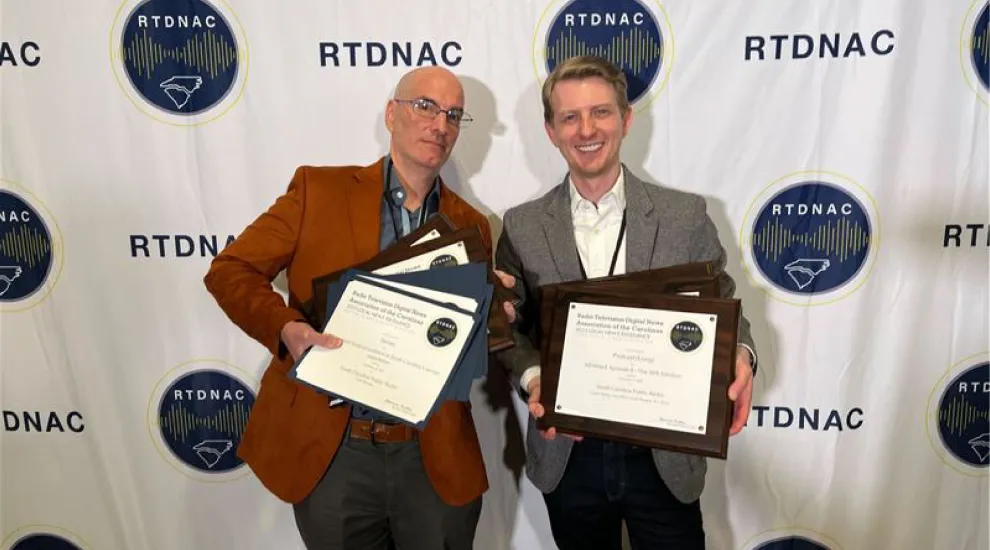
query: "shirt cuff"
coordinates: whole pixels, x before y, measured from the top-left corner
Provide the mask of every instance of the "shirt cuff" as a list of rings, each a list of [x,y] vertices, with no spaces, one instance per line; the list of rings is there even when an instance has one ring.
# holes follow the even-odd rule
[[[540,375],[541,370],[539,365],[535,365],[526,369],[523,373],[520,378],[520,389],[524,392],[528,393],[529,384],[532,380]]]

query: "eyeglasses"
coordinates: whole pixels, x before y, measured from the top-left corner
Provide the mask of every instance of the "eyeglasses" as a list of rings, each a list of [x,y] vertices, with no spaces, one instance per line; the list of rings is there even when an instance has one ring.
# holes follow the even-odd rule
[[[393,99],[398,103],[406,103],[411,105],[413,112],[425,118],[434,119],[441,113],[445,114],[447,123],[462,128],[470,124],[473,120],[473,118],[460,109],[456,108],[445,110],[441,109],[434,101],[424,98],[418,98],[413,100],[403,99]]]

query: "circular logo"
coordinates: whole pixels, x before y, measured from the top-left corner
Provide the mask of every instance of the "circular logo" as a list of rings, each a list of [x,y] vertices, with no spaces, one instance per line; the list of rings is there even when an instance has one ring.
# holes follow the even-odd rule
[[[0,545],[0,549],[5,550],[82,550],[87,547],[74,535],[63,529],[51,526],[32,525],[20,528],[10,535]]]
[[[445,267],[457,266],[458,262],[454,256],[447,254],[443,254],[433,259],[430,264],[430,269]]]
[[[157,433],[157,440],[174,460],[196,473],[213,478],[236,472],[243,464],[236,451],[255,399],[255,393],[239,379],[228,373],[229,366],[218,362],[201,361],[184,364],[180,373],[170,375],[167,385],[160,383],[154,398],[150,421]]]
[[[448,345],[455,340],[457,333],[457,327],[454,321],[448,318],[441,318],[434,321],[429,327],[427,337],[430,343],[437,347],[443,347]]]
[[[20,539],[11,546],[11,550],[80,550],[79,547],[65,539],[56,535],[46,534],[33,534]]]
[[[37,200],[29,200],[26,192],[5,181],[0,181],[0,312],[11,312],[27,309],[42,301],[52,289],[60,273],[62,250],[57,228],[47,211]]]
[[[145,0],[138,2],[127,0],[121,8],[114,26],[111,45],[113,64],[118,81],[135,104],[144,106],[143,111],[159,120],[180,125],[193,125],[208,122],[232,107],[242,91],[247,71],[247,51],[245,37],[233,23],[236,19],[226,4],[215,4],[205,0]]]
[[[936,390],[941,389],[937,397],[934,391],[929,403],[928,414],[928,429],[933,445],[946,462],[959,471],[968,475],[987,476],[990,463],[990,362],[986,356],[975,356],[963,361],[944,376]],[[937,435],[938,445],[934,440],[933,433]]]
[[[777,529],[759,534],[753,537],[742,545],[741,550],[841,550],[835,541],[821,534],[802,528],[789,528],[785,529]]]
[[[761,195],[747,213],[740,240],[750,276],[778,299],[799,305],[814,305],[832,302],[855,290],[867,277],[876,255],[879,229],[872,199],[855,183],[831,174],[819,173],[790,176],[771,184]]]
[[[802,536],[796,536],[794,537],[785,537],[772,540],[755,547],[754,550],[831,550],[827,546],[818,543]]]
[[[676,324],[670,332],[670,339],[675,348],[683,352],[690,352],[699,348],[703,340],[703,334],[701,328],[695,323],[688,321],[684,321]]]
[[[627,80],[627,93],[630,103],[640,107],[647,105],[666,84],[673,56],[673,38],[665,11],[653,0],[571,0],[565,3],[561,0],[556,0],[548,6],[541,19],[534,42],[534,56],[538,78],[543,81],[561,61],[574,56],[593,55],[607,58],[622,70]]]
[[[987,105],[987,93],[990,89],[990,30],[987,25],[990,20],[990,2],[975,0],[969,9],[962,28],[960,42],[960,55],[964,74],[968,82],[983,103]]]

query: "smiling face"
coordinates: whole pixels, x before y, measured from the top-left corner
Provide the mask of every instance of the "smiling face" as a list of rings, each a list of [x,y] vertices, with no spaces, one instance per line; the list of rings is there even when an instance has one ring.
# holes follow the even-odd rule
[[[603,78],[589,77],[585,78],[562,80],[556,83],[549,97],[552,110],[552,119],[544,124],[550,140],[562,153],[574,178],[589,180],[617,172],[620,162],[621,142],[627,134],[632,121],[632,111],[623,112],[616,95],[616,89]]]
[[[435,67],[428,67],[409,73],[397,86],[395,100],[389,101],[386,107],[386,125],[391,134],[391,143],[392,154],[402,158],[406,163],[437,173],[449,157],[459,134],[459,126],[448,123],[446,115],[442,113],[430,117],[425,110],[416,107],[408,101],[419,99],[428,99],[445,111],[453,108],[464,109],[464,92],[459,80],[447,70]]]

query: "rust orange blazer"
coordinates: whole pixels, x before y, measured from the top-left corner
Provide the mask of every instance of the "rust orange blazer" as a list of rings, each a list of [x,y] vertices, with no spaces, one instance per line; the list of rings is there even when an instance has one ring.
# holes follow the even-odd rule
[[[329,408],[327,397],[286,377],[293,361],[280,341],[280,331],[287,322],[304,319],[302,306],[311,298],[311,279],[369,260],[379,252],[380,203],[383,193],[383,160],[370,166],[298,167],[286,192],[215,258],[205,278],[206,286],[230,320],[274,354],[261,380],[260,389],[237,451],[267,489],[284,501],[294,504],[304,499],[321,479],[342,441],[350,417],[350,406]],[[463,505],[476,499],[488,489],[488,482],[470,408],[466,403],[450,401],[441,406],[419,437],[424,468],[440,498],[452,505]],[[444,185],[440,192],[440,210],[459,228],[478,225],[490,259],[491,235],[487,219]],[[286,269],[289,294],[288,305],[269,285],[281,270]]]

